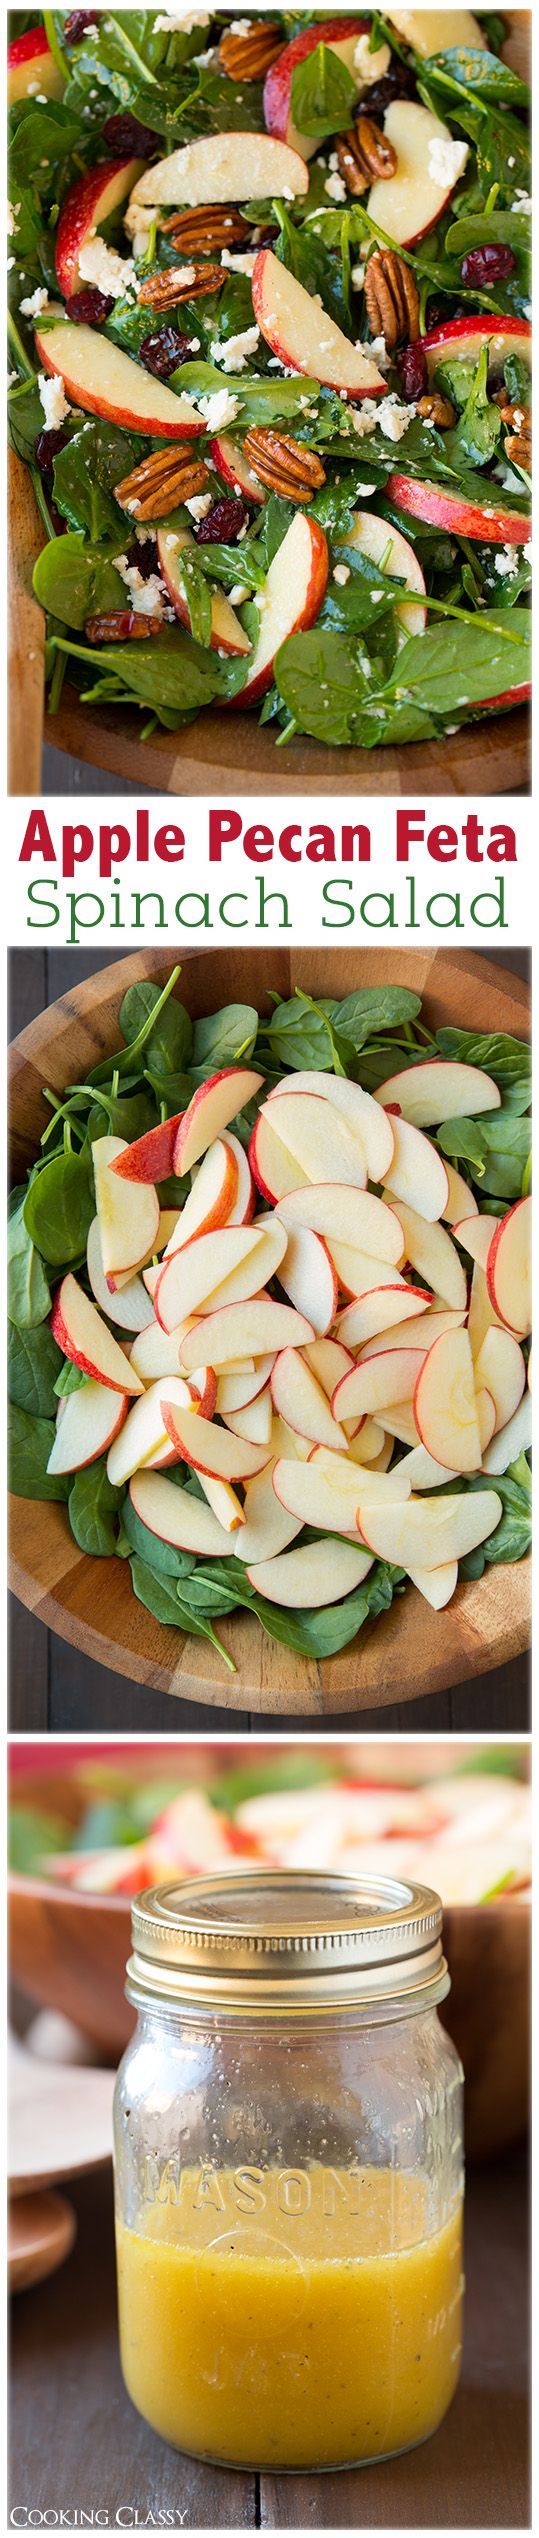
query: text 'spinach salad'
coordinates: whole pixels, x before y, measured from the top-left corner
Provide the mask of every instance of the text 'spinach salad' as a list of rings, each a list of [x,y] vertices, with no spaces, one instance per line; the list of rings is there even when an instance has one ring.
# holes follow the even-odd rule
[[[461,1577],[479,1579],[486,1563],[521,1559],[530,1539],[530,1052],[506,1035],[424,1028],[419,995],[391,985],[317,1003],[300,990],[261,1020],[252,1006],[231,1006],[194,1022],[174,994],[177,969],[163,991],[147,981],[129,988],[119,1011],[120,1049],[94,1067],[87,1083],[44,1094],[53,1112],[27,1185],[13,1192],[9,1229],[11,1487],[22,1497],[63,1500],[80,1550],[130,1560],[134,1592],[160,1622],[211,1639],[230,1663],[213,1625],[242,1605],[270,1635],[310,1658],[331,1657],[390,1604],[409,1578],[435,1611],[446,1606]]]
[[[487,709],[509,708],[529,694],[530,464],[529,152],[526,84],[502,61],[505,21],[497,13],[411,9],[387,13],[227,15],[221,11],[28,12],[10,49],[10,423],[14,446],[30,466],[47,541],[35,569],[35,591],[48,616],[49,706],[57,710],[66,669],[87,702],[138,705],[144,729],[180,729],[208,705],[259,709],[280,742],[299,732],[333,744],[365,747],[440,737]]]

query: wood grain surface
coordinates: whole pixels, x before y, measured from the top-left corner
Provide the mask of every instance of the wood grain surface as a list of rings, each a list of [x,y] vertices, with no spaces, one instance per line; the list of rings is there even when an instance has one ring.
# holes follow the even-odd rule
[[[466,2210],[465,2258],[467,2285],[463,2374],[447,2420],[429,2443],[394,2462],[338,2475],[271,2477],[227,2472],[194,2462],[159,2442],[134,2411],[124,2391],[118,2359],[110,2179],[102,2175],[69,2189],[79,2219],[77,2247],[59,2274],[14,2304],[11,2399],[12,2504],[38,2513],[53,2504],[57,2513],[107,2512],[110,2527],[121,2505],[139,2513],[139,2527],[152,2522],[192,2529],[386,2529],[519,2528],[528,2526],[528,2215],[525,2169],[520,2157],[469,2171]]]
[[[9,471],[10,537],[8,543],[8,643],[9,750],[8,789],[11,796],[37,794],[40,788],[44,698],[45,618],[32,590],[33,567],[43,540],[31,479],[27,468],[15,453],[9,450]]]
[[[292,1717],[320,1721],[433,1694],[524,1655],[529,1638],[529,1564],[514,1566],[508,1594],[506,1569],[490,1568],[479,1582],[462,1584],[443,1617],[433,1614],[411,1586],[376,1624],[339,1655],[319,1665],[269,1640],[250,1616],[238,1614],[222,1626],[223,1641],[237,1669],[231,1677],[211,1644],[167,1632],[134,1598],[127,1569],[115,1560],[99,1562],[99,1593],[95,1562],[79,1553],[62,1506],[14,1499],[11,1508],[11,1582],[16,1596],[49,1628],[101,1665],[155,1690],[235,1716],[247,1710],[285,1722]],[[528,996],[524,980],[470,952],[395,949],[291,951],[281,947],[271,953],[249,948],[183,954],[181,992],[194,1015],[211,1009],[231,996],[266,1007],[269,984],[286,997],[295,985],[330,995],[389,980],[414,986],[422,995],[427,1023],[467,1023],[472,1010],[476,1025],[529,1035]],[[41,1091],[45,1081],[59,1088],[81,1076],[116,1045],[118,1008],[127,984],[146,975],[162,984],[175,955],[143,950],[82,979],[27,1025],[9,1052],[11,1173],[19,1181],[34,1157],[47,1114]]]

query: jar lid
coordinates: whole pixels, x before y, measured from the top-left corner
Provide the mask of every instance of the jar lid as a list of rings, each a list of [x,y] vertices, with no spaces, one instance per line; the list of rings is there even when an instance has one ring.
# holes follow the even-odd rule
[[[442,1948],[442,1906],[432,1890],[401,1879],[259,1869],[188,1879],[142,1893],[132,1906],[133,1956],[128,1966],[129,1996],[167,1999],[237,2009],[330,2008],[382,2001],[420,2008],[444,1997],[450,1984]]]

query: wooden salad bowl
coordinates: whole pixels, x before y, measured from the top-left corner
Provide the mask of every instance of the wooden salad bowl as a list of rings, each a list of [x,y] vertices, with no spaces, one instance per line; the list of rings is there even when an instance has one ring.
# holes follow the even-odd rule
[[[529,2013],[530,1899],[515,1895],[485,1904],[454,1906],[444,1913],[444,1944],[451,1976],[451,1991],[441,2010],[443,2024],[454,2039],[462,2059],[466,2083],[466,2143],[469,2156],[495,2155],[522,2137],[527,2128],[529,2096]],[[134,2013],[124,1997],[125,1967],[130,1950],[130,1904],[124,1897],[74,1893],[44,1877],[12,1873],[9,1900],[11,1976],[36,2006],[59,2010],[80,2027],[99,2050],[101,2059],[117,2061],[134,2027]],[[25,1804],[50,1807],[56,1816],[66,1819],[66,1837],[83,1809],[83,1794],[67,1773],[42,1778],[35,1772],[21,1784],[20,1794]]]
[[[267,1637],[254,1618],[241,1611],[219,1624],[219,1634],[237,1669],[232,1675],[212,1645],[163,1626],[135,1599],[128,1564],[114,1559],[96,1561],[78,1550],[63,1504],[11,1498],[11,1583],[17,1597],[49,1627],[97,1662],[130,1679],[207,1705],[315,1718],[391,1704],[442,1689],[524,1654],[529,1642],[529,1563],[487,1568],[479,1581],[462,1583],[442,1615],[435,1614],[410,1584],[389,1610],[339,1654],[322,1662],[304,1658]],[[346,951],[341,947],[301,950],[228,947],[181,955],[180,993],[194,1017],[243,999],[268,1013],[270,988],[286,999],[296,988],[340,998],[361,987],[398,982],[422,995],[427,1024],[465,1026],[529,1037],[529,1001],[526,987],[517,977],[466,951],[381,949]],[[85,980],[41,1014],[13,1043],[10,1052],[10,1165],[13,1182],[20,1182],[34,1160],[49,1113],[41,1094],[44,1082],[60,1089],[80,1078],[118,1045],[118,1009],[128,986],[146,977],[163,986],[177,955],[173,945],[166,951],[140,950]]]
[[[10,662],[10,753],[9,790],[14,797],[40,790],[41,717],[46,741],[76,759],[147,790],[182,796],[219,796],[226,792],[273,797],[317,796],[325,790],[346,798],[367,792],[374,797],[420,797],[493,795],[528,787],[530,780],[530,713],[525,704],[503,714],[489,715],[443,739],[369,750],[331,748],[300,735],[284,752],[276,749],[272,726],[259,728],[256,713],[233,713],[212,706],[188,729],[171,734],[159,728],[142,741],[136,708],[83,707],[77,689],[66,680],[58,713],[53,718],[45,712],[44,653],[45,619],[32,594],[32,571],[44,539],[28,471],[13,452],[8,453],[11,527]],[[503,57],[522,78],[529,78],[531,11],[509,9],[503,12],[508,31]]]

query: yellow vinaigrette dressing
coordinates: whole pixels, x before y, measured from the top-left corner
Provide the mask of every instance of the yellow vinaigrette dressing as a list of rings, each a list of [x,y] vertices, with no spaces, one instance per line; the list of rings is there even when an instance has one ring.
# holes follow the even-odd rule
[[[442,2420],[458,2381],[461,2329],[461,2204],[440,2230],[428,2233],[428,2192],[421,2179],[377,2168],[348,2172],[314,2166],[308,2171],[186,2171],[177,2202],[149,2206],[136,2230],[119,2223],[117,2233],[121,2359],[128,2392],[140,2412],[167,2441],[188,2452],[242,2466],[321,2468],[387,2456],[426,2438]]]

